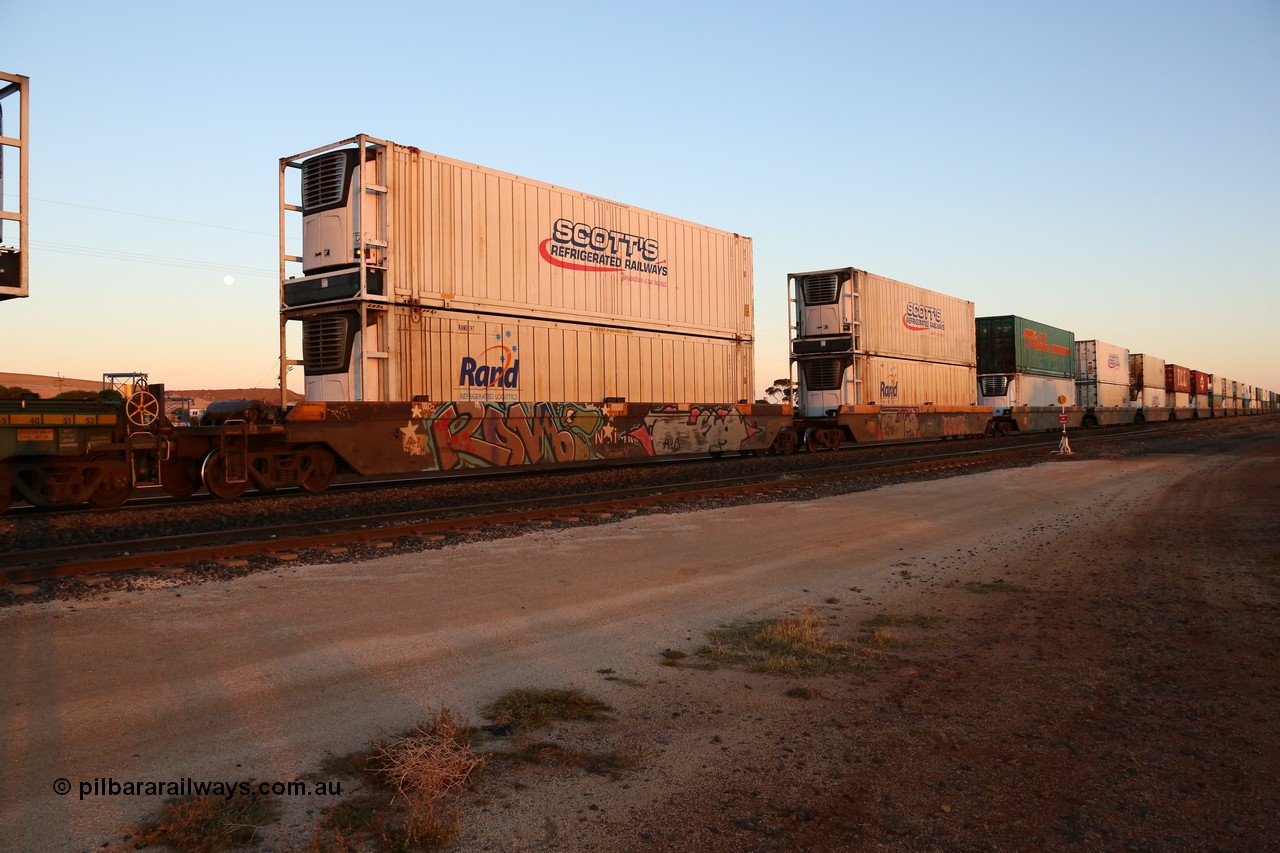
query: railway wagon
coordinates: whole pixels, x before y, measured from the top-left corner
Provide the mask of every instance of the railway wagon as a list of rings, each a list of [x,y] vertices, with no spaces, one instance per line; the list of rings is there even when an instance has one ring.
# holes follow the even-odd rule
[[[975,318],[978,379],[978,403],[992,408],[992,430],[998,432],[1058,430],[1064,426],[1060,419],[1065,415],[1067,428],[1077,428],[1088,425],[1087,412],[1076,405],[1076,358],[1075,333],[1014,315],[1000,315]]]
[[[1130,424],[1135,421],[1137,412],[1130,399],[1130,350],[1096,340],[1075,341],[1076,365],[1076,405],[1085,412],[1084,417],[1090,425],[1111,425]]]
[[[861,442],[956,437],[981,434],[988,428],[991,410],[975,406],[975,356],[973,334],[974,303],[850,267],[789,274],[787,284],[795,312],[790,357],[796,373],[796,429],[810,449],[835,448],[847,440]]]
[[[15,497],[38,507],[56,508],[87,503],[104,508],[119,506],[128,498],[136,484],[158,483],[165,443],[161,434],[165,426],[160,404],[164,394],[162,385],[136,391],[126,400],[22,400],[0,399],[0,513],[8,509]]]
[[[250,487],[322,490],[338,472],[365,476],[487,467],[562,465],[606,459],[791,449],[791,407],[746,403],[755,388],[751,238],[361,135],[280,160],[281,252],[280,312],[281,388],[291,365],[303,368],[305,400],[289,409],[246,402],[211,405],[196,428],[176,430],[163,473],[175,495],[205,486],[219,497],[234,498]],[[288,254],[290,217],[300,220],[301,254]],[[300,326],[301,360],[289,356],[291,331]]]
[[[582,193],[362,135],[281,160],[281,219],[300,214],[302,255],[288,255],[281,243],[281,321],[282,358],[289,324],[300,324],[307,400],[341,402],[445,400],[478,387],[466,363],[482,366],[504,347],[522,346],[520,382],[508,388],[507,401],[594,399],[743,401],[753,396],[754,324],[751,238]],[[648,356],[644,370],[610,370],[599,361],[625,337],[637,342],[640,335],[669,337]],[[736,349],[729,369],[703,370],[698,362],[663,364],[662,347]],[[575,338],[559,349],[544,344],[534,365],[534,333],[514,339],[530,323],[553,324]],[[581,370],[562,389],[522,380]],[[507,326],[496,339],[480,330],[477,315]],[[669,388],[653,388],[653,372],[672,368]],[[447,328],[452,339],[446,353],[430,344]],[[428,335],[415,326],[429,319],[435,325]],[[298,200],[288,198],[296,171]]]

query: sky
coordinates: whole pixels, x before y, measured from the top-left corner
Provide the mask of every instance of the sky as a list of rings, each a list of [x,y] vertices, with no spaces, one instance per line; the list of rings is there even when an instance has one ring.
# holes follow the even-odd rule
[[[851,266],[973,301],[977,316],[1015,314],[1175,363],[1280,391],[1276,326],[1280,295],[1280,5],[1276,0],[1075,2],[838,2],[454,3],[92,2],[34,3],[0,0],[0,70],[30,76],[30,297],[0,302],[0,370],[96,379],[106,372],[141,371],[173,388],[272,387],[278,375],[278,159],[363,133],[753,237],[758,389],[788,374],[787,273]],[[4,207],[16,208],[16,185],[9,179]],[[16,108],[6,111],[5,133],[16,132]]]

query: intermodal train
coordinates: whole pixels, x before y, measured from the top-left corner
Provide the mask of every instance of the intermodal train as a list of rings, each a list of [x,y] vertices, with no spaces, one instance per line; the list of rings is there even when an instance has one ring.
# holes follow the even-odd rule
[[[754,296],[751,238],[363,135],[280,159],[280,388],[291,367],[302,366],[306,398],[289,406],[234,400],[209,405],[196,425],[168,421],[162,386],[136,387],[124,402],[0,401],[0,511],[16,498],[39,506],[118,505],[140,484],[155,484],[177,497],[204,489],[223,499],[282,488],[322,491],[338,473],[366,476],[509,466],[558,466],[610,459],[830,449],[843,445],[1275,411],[1277,394],[1095,341],[1076,341],[1073,333],[1018,317],[976,317],[973,303],[849,267],[790,274],[792,399],[779,403],[747,402],[754,394]],[[300,326],[301,360],[289,357],[287,341]]]

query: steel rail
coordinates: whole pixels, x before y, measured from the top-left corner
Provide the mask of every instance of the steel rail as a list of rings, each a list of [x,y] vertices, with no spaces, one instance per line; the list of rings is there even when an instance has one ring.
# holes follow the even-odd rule
[[[617,512],[658,503],[691,501],[749,491],[779,488],[794,490],[844,477],[921,471],[942,467],[971,467],[990,458],[1038,450],[1049,443],[958,451],[907,459],[867,460],[813,468],[673,483],[653,484],[581,494],[523,498],[463,506],[418,509],[347,518],[84,544],[0,554],[0,583],[29,583],[83,574],[150,570],[176,565],[404,537],[455,533],[493,526],[527,523],[543,519]]]

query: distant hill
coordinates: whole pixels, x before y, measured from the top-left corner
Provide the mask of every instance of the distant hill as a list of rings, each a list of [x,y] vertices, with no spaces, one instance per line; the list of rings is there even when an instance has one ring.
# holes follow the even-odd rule
[[[73,379],[54,376],[14,373],[0,373],[0,385],[27,388],[44,399],[52,398],[63,392],[70,391],[96,392],[102,389],[102,380]],[[165,386],[167,398],[189,397],[194,399],[192,407],[203,408],[213,401],[237,399],[258,399],[274,405],[279,403],[279,390],[274,388],[264,389],[209,389],[183,390]],[[292,404],[302,399],[302,395],[289,391],[288,403]]]

